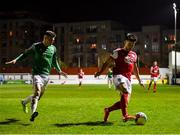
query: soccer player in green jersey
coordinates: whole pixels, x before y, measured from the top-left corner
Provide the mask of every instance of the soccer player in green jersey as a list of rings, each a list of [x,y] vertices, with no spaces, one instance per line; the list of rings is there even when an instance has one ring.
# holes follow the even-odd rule
[[[113,84],[113,72],[111,68],[108,68],[108,70],[107,74],[105,78],[108,77],[107,80],[108,86],[110,90],[111,88],[111,87]]]
[[[36,111],[38,103],[38,102],[43,94],[44,94],[45,88],[49,80],[48,74],[49,76],[52,67],[53,68],[54,67],[60,75],[62,75],[67,78],[67,74],[61,70],[57,60],[56,49],[57,48],[53,45],[56,35],[53,31],[46,31],[44,34],[42,42],[35,43],[29,48],[24,51],[25,52],[21,54],[13,60],[5,63],[8,64],[14,64],[18,61],[20,61],[24,59],[29,56],[32,57],[33,62],[32,67],[33,84],[34,92],[33,94],[27,97],[23,100],[21,102],[25,113],[28,113],[27,103],[31,102],[31,108],[32,114],[30,120],[30,121],[34,121],[34,119],[38,116],[38,112]]]

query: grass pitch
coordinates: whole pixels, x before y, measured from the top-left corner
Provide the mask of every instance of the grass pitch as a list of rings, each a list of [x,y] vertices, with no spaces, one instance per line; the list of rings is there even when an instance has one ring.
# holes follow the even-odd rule
[[[124,123],[121,119],[122,115],[120,109],[111,113],[107,124],[103,124],[103,109],[119,100],[119,95],[114,89],[110,89],[105,85],[84,85],[80,88],[76,85],[48,85],[46,92],[38,104],[38,109],[39,115],[34,122],[29,122],[30,114],[25,114],[19,101],[32,93],[32,85],[16,85],[12,84],[10,85],[0,85],[0,134],[180,134],[180,86],[158,85],[157,88],[157,93],[153,93],[151,89],[149,93],[138,85],[134,85],[132,94],[128,108],[129,114],[134,114],[138,112],[144,112],[148,116],[148,120],[144,126],[135,125],[135,121],[131,121]]]

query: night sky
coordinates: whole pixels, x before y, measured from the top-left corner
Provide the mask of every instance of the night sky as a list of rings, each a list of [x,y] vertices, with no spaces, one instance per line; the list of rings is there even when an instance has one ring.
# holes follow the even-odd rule
[[[29,11],[36,15],[42,16],[45,20],[52,22],[66,22],[87,21],[106,20],[108,19],[118,21],[123,24],[134,28],[138,27],[142,25],[165,25],[170,28],[174,28],[174,17],[173,2],[175,2],[180,10],[180,0],[105,0],[84,0],[84,2],[76,0],[50,0],[46,0],[42,1],[36,0],[36,2],[32,0],[30,1],[18,2],[18,0],[14,1],[6,0],[5,3],[0,5],[0,11],[4,11],[8,12],[19,11],[24,10]],[[180,11],[178,11],[177,19],[178,29],[180,26]],[[9,5],[12,1],[13,3]]]

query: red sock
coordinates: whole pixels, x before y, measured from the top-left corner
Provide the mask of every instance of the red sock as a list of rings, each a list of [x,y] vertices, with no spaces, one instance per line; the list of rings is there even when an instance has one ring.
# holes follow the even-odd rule
[[[152,83],[151,81],[148,87],[148,91],[150,88]]]
[[[108,108],[109,112],[120,109],[121,108],[120,103],[120,101],[117,102],[110,107]]]
[[[156,91],[156,83],[154,83],[154,91]]]
[[[123,93],[123,95],[121,97],[121,105],[120,106],[122,110],[122,113],[123,117],[127,117],[128,115],[127,107],[128,99],[128,93]]]

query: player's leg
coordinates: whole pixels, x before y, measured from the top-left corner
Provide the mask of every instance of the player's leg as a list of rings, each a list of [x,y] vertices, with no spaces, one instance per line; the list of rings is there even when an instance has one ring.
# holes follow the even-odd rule
[[[81,81],[79,81],[79,87],[81,87]]]
[[[34,113],[36,111],[39,98],[40,98],[41,90],[41,84],[38,83],[34,85],[34,94],[32,99],[31,106],[32,113]]]
[[[129,101],[128,97],[128,93],[127,92],[125,93],[126,92],[122,93],[121,98],[121,109],[124,122],[125,121],[127,121],[128,113],[127,107],[128,103],[128,99]]]
[[[43,96],[46,88],[43,86],[41,87],[41,91],[39,99],[40,100],[42,96]]]
[[[37,108],[38,100],[40,100],[40,99],[43,95],[47,84],[49,80],[48,76],[44,75],[35,75],[33,78],[34,96],[33,94],[31,106],[32,112],[33,113],[35,112]]]
[[[33,95],[31,95],[27,96],[25,99],[21,100],[23,101],[23,105],[24,103],[25,105],[31,102],[32,100]]]
[[[153,91],[155,94],[156,90],[156,82],[154,82],[154,86]]]
[[[79,79],[79,87],[81,87],[82,83],[82,79]]]
[[[111,81],[109,77],[108,79],[108,87],[110,90],[111,86]]]
[[[34,85],[34,93],[31,104],[31,108],[32,114],[30,120],[30,121],[34,121],[34,120],[36,116],[37,118],[38,112],[36,112],[37,107],[39,98],[40,97],[41,89],[41,84],[38,84],[38,83]]]
[[[121,99],[121,108],[123,117],[123,121],[126,122],[130,120],[135,120],[136,118],[136,116],[134,115],[129,115],[128,113],[128,109],[127,109],[130,98],[130,94],[126,93],[123,93]]]
[[[104,108],[104,122],[107,122],[107,120],[111,111],[117,110],[121,108],[121,106],[119,105],[121,105],[120,101],[119,101],[115,103],[111,106],[106,108]],[[121,82],[119,82],[117,77],[116,77],[113,79],[117,81],[114,81],[114,86],[115,84],[116,89],[120,89],[121,86],[119,85],[123,85],[119,83]]]
[[[107,108],[104,109],[104,122],[106,122],[108,118],[111,111],[118,110],[126,107],[122,107],[123,104],[122,103],[121,104],[122,100],[124,100],[123,96],[121,94],[123,92],[120,92],[121,98],[120,101],[119,101],[115,103],[111,106]],[[125,91],[125,87],[124,84],[120,84],[120,85],[117,86],[119,87],[115,87],[119,89],[117,90],[124,91]],[[124,109],[123,111],[125,111]]]
[[[113,84],[113,79],[111,77],[110,82],[111,87]]]
[[[109,107],[104,108],[104,122],[107,122],[107,120],[109,116],[110,112],[121,108],[119,107],[120,105],[120,101],[117,102],[111,106]],[[114,83],[115,86],[119,85],[119,83],[117,80],[116,83]],[[107,80],[107,83],[109,83],[109,77]],[[117,77],[114,77],[114,79],[118,80]]]
[[[121,93],[120,108],[122,112],[123,120],[125,122],[129,120],[135,120],[136,116],[134,115],[129,115],[128,113],[128,109],[127,109],[131,94],[132,88],[131,83],[127,78],[122,76],[120,79],[121,82],[119,86],[119,91],[120,89]]]
[[[131,87],[130,83],[127,78],[125,78],[121,76],[116,76],[114,79],[114,83],[116,87],[116,88],[120,93],[122,99],[122,94],[124,93],[128,93],[127,92],[129,89],[131,92]],[[124,108],[122,106],[121,100],[123,99],[119,100],[121,101],[116,102],[116,103],[109,107],[104,109],[104,122],[106,122],[109,116],[110,112],[116,110]],[[129,97],[125,100],[129,101],[129,98],[131,97]]]
[[[110,112],[116,110],[120,109],[120,101],[117,102],[111,106],[107,108],[104,109],[104,122],[107,122]]]
[[[153,80],[152,77],[148,86],[148,91],[149,91]]]
[[[35,117],[39,116],[38,115],[38,112],[36,112],[37,107],[39,98],[40,98],[41,89],[43,82],[42,78],[40,77],[42,76],[36,75],[34,76],[33,77],[33,87],[34,93],[32,97],[31,106],[31,110],[32,114],[30,120],[30,121],[34,121]]]
[[[38,116],[38,112],[35,110],[37,110],[38,102],[44,93],[45,89],[46,86],[49,80],[48,76],[46,75],[36,75],[38,76],[34,76],[34,93],[31,104],[32,115],[31,116],[30,121],[34,121],[34,119]]]
[[[21,100],[22,108],[23,106],[23,111],[26,113],[28,113],[28,109],[27,104],[32,101],[32,99],[33,95],[31,95],[25,98],[26,99]]]
[[[44,80],[43,86],[41,87],[41,91],[39,99],[40,100],[42,96],[43,96],[46,89],[47,84],[49,79],[48,80]]]
[[[157,80],[157,77],[154,77],[154,84],[153,91],[155,94],[156,90]]]

